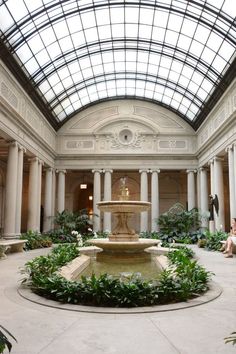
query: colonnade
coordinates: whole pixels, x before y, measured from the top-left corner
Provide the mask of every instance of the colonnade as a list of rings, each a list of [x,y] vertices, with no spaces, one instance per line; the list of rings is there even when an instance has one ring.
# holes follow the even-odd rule
[[[9,143],[8,154],[8,158],[6,174],[5,199],[4,228],[4,238],[11,239],[18,237],[21,232],[22,199],[23,187],[23,176],[24,154],[26,150],[16,142],[14,141]],[[28,158],[29,166],[28,202],[27,221],[27,230],[31,230],[40,232],[40,227],[42,208],[41,194],[42,188],[42,170],[45,163],[36,156],[34,157]],[[55,211],[56,189],[56,171],[58,174],[57,197],[57,203],[56,210],[60,212],[65,209],[65,170],[59,170],[57,171],[51,167],[45,167],[45,194],[43,208],[44,212],[43,225],[43,231],[49,231],[53,226],[53,218]]]
[[[65,208],[65,190],[66,170],[56,170],[51,166],[45,166],[44,162],[37,157],[28,158],[29,166],[28,207],[27,230],[40,231],[40,227],[42,176],[42,168],[45,172],[44,195],[44,210],[43,231],[49,231],[53,226],[52,216],[55,214],[55,210],[62,212]],[[202,166],[197,169],[190,169],[186,170],[187,178],[187,205],[188,211],[197,206],[204,216],[207,216],[209,207],[209,194],[218,195],[219,205],[219,213],[214,215],[216,230],[225,229],[225,211],[223,169],[223,157],[216,156],[209,161],[208,165]],[[16,142],[10,142],[9,147],[6,177],[5,200],[4,229],[4,238],[15,238],[21,233],[21,226],[22,193],[23,177],[23,165],[25,149]],[[151,231],[157,231],[158,227],[156,221],[159,216],[160,193],[159,192],[159,181],[160,169],[140,169],[140,200],[148,201],[148,190],[150,189],[151,213]],[[93,228],[96,232],[101,230],[101,220],[100,211],[97,207],[97,203],[101,200],[101,175],[104,174],[103,199],[109,201],[112,197],[112,169],[95,169],[92,171],[94,176],[93,191],[93,205],[94,221]],[[230,217],[236,217],[236,147],[234,143],[226,149],[228,157],[229,200],[230,208]],[[148,212],[142,212],[140,220],[140,231],[148,231]],[[104,213],[103,224],[103,231],[111,231],[111,213]],[[202,218],[202,227],[208,228],[208,217]],[[150,188],[148,186],[148,174],[151,174],[150,183]],[[56,184],[56,172],[58,176]],[[54,204],[57,198],[57,205]]]

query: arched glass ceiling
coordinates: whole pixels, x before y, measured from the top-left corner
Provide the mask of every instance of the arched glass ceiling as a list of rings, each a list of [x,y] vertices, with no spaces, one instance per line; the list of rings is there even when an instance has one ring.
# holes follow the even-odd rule
[[[236,0],[226,0],[189,1],[183,0],[141,1],[65,0],[4,0],[0,7],[0,24],[2,41],[13,55],[51,111],[55,119],[61,121],[85,106],[101,100],[117,97],[134,97],[153,100],[170,108],[178,113],[193,124],[203,109],[214,90],[220,83],[235,56],[236,27],[235,23],[236,9]]]

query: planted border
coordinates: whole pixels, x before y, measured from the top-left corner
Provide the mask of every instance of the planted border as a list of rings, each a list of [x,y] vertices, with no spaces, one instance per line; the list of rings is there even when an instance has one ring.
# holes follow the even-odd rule
[[[107,274],[103,274],[98,277],[94,275],[90,277],[82,277],[80,281],[69,281],[58,274],[59,268],[78,256],[78,251],[75,245],[60,245],[52,251],[51,255],[37,257],[31,261],[26,263],[24,271],[27,275],[23,282],[27,284],[34,292],[44,297],[66,303],[78,304],[95,306],[116,307],[131,307],[146,306],[171,303],[188,300],[197,296],[208,290],[208,283],[212,274],[205,270],[202,266],[198,265],[196,260],[192,260],[188,257],[183,249],[174,251],[169,254],[170,267],[162,272],[158,281],[146,281],[133,276],[125,280],[115,278]]]

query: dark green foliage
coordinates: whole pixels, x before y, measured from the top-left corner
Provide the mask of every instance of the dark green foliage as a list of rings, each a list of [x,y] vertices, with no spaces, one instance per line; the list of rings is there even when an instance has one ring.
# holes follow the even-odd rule
[[[129,307],[144,306],[182,301],[195,296],[207,290],[207,284],[211,274],[195,262],[190,260],[185,248],[171,252],[169,258],[172,265],[170,269],[163,271],[160,277],[160,280],[151,282],[132,276],[124,281],[123,279],[118,279],[107,274],[103,274],[98,277],[94,275],[90,277],[82,277],[81,281],[73,282],[67,280],[56,273],[59,268],[70,261],[78,255],[78,251],[74,245],[61,245],[53,250],[52,254],[42,257],[38,257],[27,263],[25,272],[29,273],[29,278],[27,282],[35,292],[43,296],[63,302],[75,303],[87,305],[102,306]]]
[[[65,210],[62,212],[57,214],[54,221],[57,226],[59,226],[59,228],[62,232],[62,235],[70,235],[73,230],[77,231],[81,234],[85,233],[88,226],[92,225],[92,223],[89,217],[87,209],[83,209],[75,213]]]
[[[194,251],[188,247],[180,245],[173,244],[169,247],[172,248],[173,248],[177,249],[168,253],[168,257],[171,261],[172,263],[176,263],[184,257],[185,258],[193,258],[194,254]]]
[[[21,233],[20,239],[24,239],[28,240],[24,246],[25,250],[31,250],[39,248],[51,247],[52,246],[52,242],[51,238],[47,235],[43,235],[39,233],[36,231],[31,231],[31,230],[26,233],[22,234]]]
[[[215,251],[219,251],[222,245],[220,241],[226,240],[228,236],[229,235],[225,232],[221,231],[217,231],[213,233],[209,232],[211,231],[207,231],[204,233],[205,239],[205,248],[208,250]]]
[[[17,342],[16,338],[5,328],[1,325],[0,326],[0,353],[4,353],[3,352],[7,347],[8,349],[8,351],[11,352],[12,346],[12,345],[8,337],[10,337],[16,341]]]
[[[160,231],[158,235],[158,238],[169,243],[174,241],[178,242],[189,243],[194,243],[198,241],[200,231],[197,230],[200,224],[200,216],[198,210],[195,208],[189,211],[181,211],[176,213],[172,213],[168,212],[161,215],[160,216],[157,221],[158,225],[159,225]]]
[[[46,256],[41,256],[37,257],[30,261],[26,263],[25,268],[23,272],[28,274],[32,286],[36,285],[36,287],[40,285],[46,281],[45,277],[46,278],[52,276],[54,272],[55,272],[61,267],[69,262],[78,256],[79,252],[75,244],[68,244],[66,245],[59,245],[52,250],[52,253]],[[28,279],[24,279],[24,282],[28,281]]]
[[[236,343],[236,332],[232,332],[230,336],[225,338],[224,337],[225,343],[232,343],[234,346]]]
[[[76,235],[68,234],[64,234],[64,230],[62,229],[54,229],[56,230],[52,230],[46,234],[48,234],[48,235],[51,239],[54,244],[61,243],[75,243],[77,242],[77,238]]]
[[[140,233],[140,238],[156,239],[159,239],[159,233],[155,231],[152,232],[146,231]]]

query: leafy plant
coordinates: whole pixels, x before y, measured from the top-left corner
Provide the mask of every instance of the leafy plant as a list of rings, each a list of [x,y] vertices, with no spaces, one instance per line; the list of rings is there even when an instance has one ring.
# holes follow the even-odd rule
[[[16,338],[5,328],[1,325],[0,326],[0,353],[4,353],[3,352],[7,346],[9,352],[11,352],[12,346],[12,345],[8,337],[9,336],[17,342]]]
[[[225,338],[224,337],[225,343],[232,343],[234,346],[236,343],[236,332],[232,332],[231,335]]]
[[[198,228],[200,224],[200,215],[197,209],[193,208],[192,210],[188,211],[182,211],[174,213],[168,212],[161,215],[160,216],[157,221],[160,229],[159,235],[158,235],[161,240],[168,242],[172,242],[174,241],[186,243],[195,243],[198,239],[199,232]]]
[[[218,251],[219,251],[222,245],[221,242],[222,241],[227,239],[228,235],[226,232],[220,231],[213,232],[213,233],[209,231],[206,231],[204,235],[205,235],[205,247],[207,250]]]
[[[52,242],[51,238],[47,235],[43,235],[36,231],[33,231],[29,230],[29,231],[23,234],[21,234],[20,239],[26,239],[27,241],[24,247],[26,251],[27,250],[31,250],[39,248],[51,247],[52,246]]]
[[[57,226],[59,226],[60,230],[61,230],[63,235],[71,235],[72,230],[75,230],[82,234],[83,233],[85,232],[87,227],[91,225],[92,225],[92,223],[89,217],[87,209],[83,209],[76,213],[75,213],[65,210],[62,212],[57,214],[54,221]]]
[[[145,306],[179,301],[183,301],[207,290],[207,285],[210,275],[204,268],[198,265],[196,261],[191,261],[186,253],[185,249],[176,250],[169,256],[171,268],[162,272],[159,281],[148,281],[132,276],[125,280],[121,278],[117,279],[112,276],[105,274],[98,276],[82,277],[80,281],[69,281],[57,274],[58,269],[78,255],[78,251],[74,245],[61,245],[53,250],[51,255],[38,257],[27,263],[25,271],[29,278],[24,281],[31,286],[32,290],[43,296],[62,302],[77,303],[89,305],[126,307]]]

